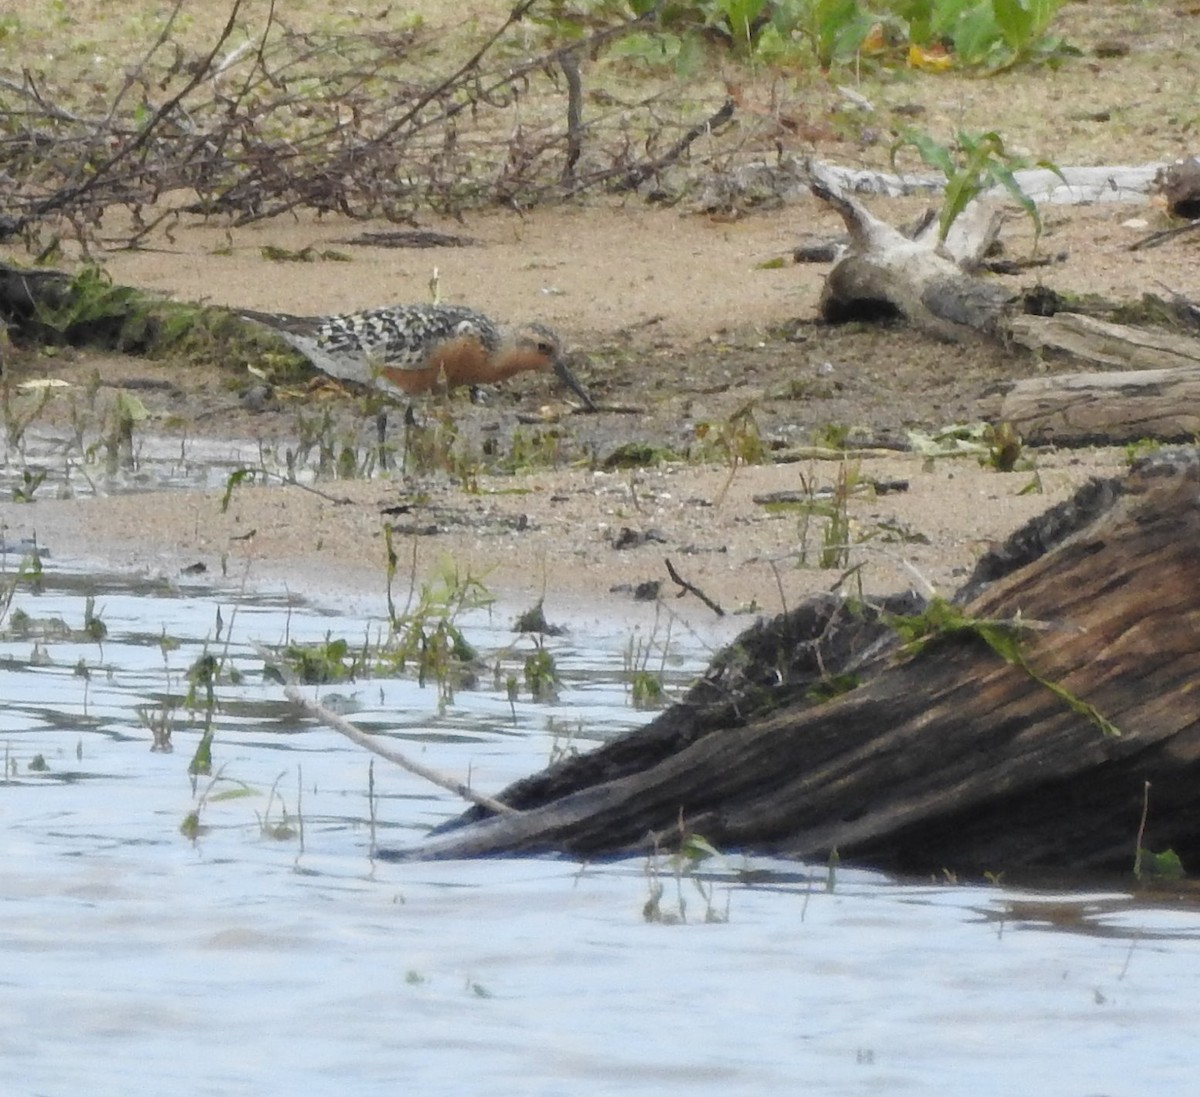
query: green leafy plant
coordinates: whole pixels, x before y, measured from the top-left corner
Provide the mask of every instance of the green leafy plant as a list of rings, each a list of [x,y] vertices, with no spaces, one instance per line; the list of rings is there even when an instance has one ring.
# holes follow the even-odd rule
[[[649,895],[642,908],[643,919],[648,922],[671,925],[687,924],[688,920],[688,905],[684,890],[685,879],[691,882],[704,904],[704,923],[724,923],[729,921],[728,903],[724,912],[717,910],[713,904],[715,884],[704,880],[696,871],[708,859],[720,859],[724,855],[704,837],[687,830],[681,815],[679,822],[678,848],[664,859],[675,885],[676,902],[674,906],[663,904],[666,888],[662,878],[663,858],[657,853],[648,859],[646,867]]]
[[[1151,781],[1144,781],[1142,810],[1135,844],[1136,848],[1132,875],[1139,881],[1148,878],[1167,880],[1175,880],[1183,878],[1185,874],[1182,862],[1174,850],[1169,848],[1157,854],[1145,846],[1147,824],[1149,820]]]
[[[536,429],[528,431],[518,428],[513,431],[508,454],[497,460],[494,465],[498,470],[509,473],[519,473],[537,469],[552,468],[563,464],[565,457],[566,436],[563,431],[555,429]]]
[[[900,56],[912,67],[938,71],[952,67],[980,68],[993,73],[1021,64],[1054,63],[1064,57],[1079,53],[1061,38],[1047,34],[1051,23],[1066,0],[894,0],[870,5],[878,20],[867,39],[862,40],[866,52],[887,59]]]
[[[22,479],[20,485],[14,485],[12,489],[12,499],[14,503],[34,503],[36,493],[46,478],[48,472],[44,469],[35,471],[25,467],[22,471]]]
[[[442,405],[432,414],[420,421],[412,414],[406,414],[402,452],[402,469],[406,474],[421,475],[436,471],[462,473],[470,463],[461,451],[464,445],[459,427],[448,404]]]
[[[470,573],[462,574],[453,560],[444,557],[432,579],[410,588],[408,601],[402,612],[396,609],[392,591],[398,560],[390,527],[385,527],[388,584],[387,597],[391,633],[377,660],[377,666],[402,670],[414,665],[419,683],[424,686],[431,680],[437,684],[439,707],[452,701],[455,686],[475,681],[479,654],[466,639],[457,622],[462,614],[493,605],[494,598],[482,581]]]
[[[629,688],[631,705],[638,710],[660,707],[666,700],[666,691],[664,683],[664,673],[669,652],[671,627],[669,618],[665,636],[662,640],[658,640],[659,618],[657,612],[654,627],[648,638],[635,634],[631,636],[623,654],[624,668]],[[658,653],[658,664],[656,668],[651,666],[651,657]]]
[[[135,395],[121,391],[117,396],[109,414],[106,430],[102,443],[106,456],[106,469],[110,475],[115,475],[119,469],[135,469],[137,463],[134,444],[135,427],[149,419],[149,413],[142,402]]]
[[[1126,444],[1123,448],[1125,463],[1130,466],[1142,458],[1161,451],[1164,447],[1163,442],[1157,439],[1149,438],[1142,438]]]
[[[1064,56],[1078,53],[1061,38],[1050,36],[1046,33],[1054,16],[1067,0],[991,0],[991,12],[994,25],[999,31],[1003,44],[991,39],[991,26],[985,26],[986,14],[979,16],[979,29],[975,34],[975,42],[987,42],[986,51],[981,53],[979,61],[994,70],[1034,61],[1052,61]],[[963,53],[971,56],[965,48]]]
[[[279,774],[270,789],[266,806],[261,814],[256,813],[262,837],[277,841],[287,841],[298,836],[299,831],[287,809],[285,800],[278,790],[278,786],[284,774]],[[272,809],[275,799],[279,800],[281,816],[278,820],[272,818]]]
[[[49,402],[54,392],[49,386],[35,390],[31,396],[23,392],[14,392],[6,376],[0,388],[0,413],[2,413],[6,450],[10,452],[21,451],[25,434],[30,425],[38,418]]]
[[[951,145],[944,144],[922,131],[905,129],[890,149],[893,167],[901,150],[912,147],[926,164],[943,172],[947,180],[943,203],[939,216],[939,240],[944,241],[954,222],[974,199],[993,186],[1000,186],[1012,196],[1033,224],[1036,244],[1042,230],[1042,222],[1036,204],[1015,179],[1014,172],[1028,165],[1023,158],[1009,153],[1000,134],[995,131],[980,133],[959,131]],[[1044,158],[1036,165],[1063,177],[1060,168]]]
[[[94,596],[88,595],[85,600],[84,619],[81,635],[91,641],[101,644],[108,634],[108,629],[100,614],[96,609]]]
[[[532,653],[524,659],[524,680],[529,693],[535,701],[543,702],[554,701],[557,697],[557,688],[558,680],[556,663],[551,652],[539,642]]]
[[[185,703],[191,711],[202,710],[204,715],[203,731],[187,770],[194,782],[198,777],[211,775],[213,763],[212,748],[214,737],[213,720],[216,708],[215,686],[219,670],[219,659],[207,652],[199,657],[187,671],[188,690]]]
[[[819,566],[824,569],[848,567],[853,546],[851,524],[849,513],[849,501],[860,481],[859,465],[842,462],[839,466],[822,539],[822,546],[819,558]]]
[[[278,657],[282,663],[290,669],[297,679],[306,684],[324,684],[346,681],[363,669],[363,662],[351,648],[346,639],[327,635],[324,641],[310,644],[292,643],[283,648]]]
[[[800,37],[807,41],[820,68],[827,70],[835,65],[849,63],[858,56],[861,48],[877,22],[876,14],[854,0],[809,0],[805,2],[782,4],[772,27],[777,38]],[[768,34],[762,44],[769,48],[773,38]]]
[[[1023,448],[1023,441],[1013,425],[1005,420],[995,424],[987,424],[983,437],[988,449],[986,460],[980,462],[1000,472],[1011,472],[1017,467]]]
[[[65,341],[73,341],[82,338],[85,333],[92,339],[96,329],[113,330],[113,334],[119,334],[120,329],[138,295],[136,290],[130,287],[115,285],[107,273],[95,265],[87,265],[72,279],[68,288],[54,306],[39,298],[36,308],[37,320],[47,331],[55,333]],[[113,339],[114,344],[119,345],[119,339]]]
[[[1178,880],[1184,878],[1186,874],[1181,860],[1174,850],[1169,848],[1157,853],[1139,846],[1135,862],[1134,875],[1136,879],[1156,878],[1162,880]]]
[[[634,708],[641,710],[659,707],[664,703],[665,693],[661,676],[646,670],[637,670],[631,675],[630,684],[631,700]]]
[[[843,568],[849,565],[854,546],[867,538],[861,536],[856,539],[849,511],[849,501],[860,488],[860,465],[856,462],[842,461],[838,466],[837,475],[831,489],[819,489],[815,481],[801,475],[803,500],[788,505],[799,511],[798,534],[799,545],[798,562],[800,566],[807,566],[809,561],[809,546],[814,520],[820,521],[817,566],[823,569]]]
[[[1033,459],[1026,454],[1022,438],[1011,423],[1000,421],[996,423],[979,422],[968,424],[956,424],[931,432],[912,430],[908,432],[908,443],[913,452],[925,458],[926,470],[930,469],[935,460],[968,456],[974,456],[981,466],[1000,472],[1029,471],[1035,468]]]
[[[743,465],[763,464],[767,459],[768,451],[753,413],[755,402],[751,401],[738,408],[723,421],[698,423],[695,428],[695,435],[700,445],[699,459],[708,460],[720,455],[729,467],[729,476],[717,494],[716,503],[720,504],[732,483],[738,469]]]
[[[255,795],[255,791],[243,782],[233,780],[224,776],[223,770],[211,775],[211,756],[208,760],[209,769],[203,773],[211,779],[199,796],[193,809],[184,816],[179,828],[184,837],[193,842],[199,839],[209,828],[201,822],[202,813],[210,802],[220,802],[241,799]],[[189,769],[192,777],[194,793],[199,770],[193,772]],[[222,784],[232,784],[233,788],[227,788],[221,791],[214,791]]]
[[[853,673],[844,673],[823,677],[806,691],[806,698],[816,704],[820,704],[834,699],[856,689],[860,683],[860,677]]]
[[[696,71],[706,52],[725,47],[739,60],[772,64],[814,63],[824,71],[839,65],[869,63],[939,69],[955,66],[999,71],[1017,64],[1053,61],[1073,52],[1063,39],[1048,35],[1050,24],[1065,0],[673,0],[664,4],[647,0],[581,0],[575,4],[555,3],[535,17],[557,37],[578,38],[589,25],[627,23],[629,29],[608,47],[608,56],[671,69],[681,76]]]
[[[895,615],[885,618],[901,640],[905,654],[915,655],[926,649],[932,642],[948,637],[972,636],[981,640],[1007,663],[1018,668],[1060,700],[1066,707],[1089,720],[1107,737],[1120,737],[1120,730],[1092,705],[1036,671],[1029,663],[1021,646],[1021,639],[1024,634],[1041,626],[1018,616],[1009,619],[975,618],[968,615],[959,607],[940,597],[931,599],[923,612],[915,615]]]
[[[847,448],[854,428],[844,424],[830,422],[823,425],[814,431],[812,438],[813,445],[818,447],[838,450]]]

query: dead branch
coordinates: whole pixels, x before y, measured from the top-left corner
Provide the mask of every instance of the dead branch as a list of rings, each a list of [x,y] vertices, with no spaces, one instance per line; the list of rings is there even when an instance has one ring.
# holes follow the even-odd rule
[[[678,592],[677,598],[689,593],[695,596],[718,616],[724,616],[725,612],[722,607],[696,586],[683,578],[677,571],[669,558],[663,559],[670,578],[682,589]]]
[[[103,185],[119,164],[130,158],[147,144],[162,122],[172,114],[188,94],[203,81],[214,59],[233,31],[243,0],[235,0],[229,17],[207,57],[196,69],[190,80],[155,112],[131,141],[124,145],[92,171],[90,175],[81,183],[61,189],[36,206],[25,217],[17,219],[17,232],[31,221],[42,218],[51,212],[79,206],[86,196]],[[182,3],[180,0],[168,20],[167,26],[155,47],[155,51],[166,39],[166,35]],[[111,119],[127,89],[122,87],[109,113]]]
[[[428,53],[435,43],[419,29],[328,34],[299,32],[282,23],[274,4],[246,42],[234,42],[243,18],[243,1],[235,0],[217,40],[197,57],[178,43],[173,15],[100,107],[79,108],[72,86],[54,87],[28,73],[0,81],[0,237],[23,234],[31,251],[45,246],[41,228],[72,231],[86,247],[109,209],[123,208],[130,218],[105,245],[134,247],[153,229],[180,214],[221,215],[240,225],[300,208],[409,222],[422,206],[453,215],[470,206],[503,203],[519,208],[586,190],[636,186],[679,159],[732,112],[728,103],[701,121],[682,119],[667,93],[585,120],[582,63],[609,41],[645,24],[646,16],[608,23],[569,45],[532,51],[514,61],[518,26],[529,15],[535,0],[520,1],[466,59],[443,75],[428,76]],[[171,192],[192,192],[192,201],[160,203]]]
[[[1045,866],[1102,869],[1128,868],[1135,834],[1139,848],[1173,849],[1187,865],[1200,856],[1200,720],[1189,699],[1200,663],[1194,639],[1200,610],[1194,597],[1200,562],[1194,550],[1200,515],[1194,503],[1200,472],[1194,449],[1138,461],[1125,478],[1090,482],[1071,500],[1035,519],[982,561],[951,604],[898,595],[879,608],[825,596],[741,634],[683,700],[644,728],[514,783],[498,797],[521,812],[501,820],[472,809],[414,850],[391,852],[392,857],[466,857],[557,852],[588,859],[677,847],[685,833],[698,834],[720,848],[765,851],[820,861],[835,855],[879,867],[927,873],[945,868],[977,872]],[[1141,828],[1146,781],[1157,788],[1150,826]]]
[[[285,678],[284,692],[290,701],[304,709],[307,713],[356,744],[415,775],[448,791],[473,804],[499,814],[513,815],[514,809],[492,798],[474,791],[470,787],[381,744],[376,737],[364,732],[358,727],[318,701],[305,697],[295,683],[294,678],[280,662],[277,656],[261,645],[254,644],[255,650],[259,656]]]

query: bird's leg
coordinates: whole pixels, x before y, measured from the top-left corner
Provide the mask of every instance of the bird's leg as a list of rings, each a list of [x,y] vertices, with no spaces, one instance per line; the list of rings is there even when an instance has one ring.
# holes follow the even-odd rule
[[[377,449],[380,469],[386,471],[389,467],[387,447],[388,410],[386,406],[382,406],[377,412],[375,418],[377,442]]]
[[[406,475],[408,471],[408,460],[410,449],[412,431],[416,425],[416,419],[413,405],[411,401],[406,405],[404,419],[404,440],[401,469],[402,475]]]

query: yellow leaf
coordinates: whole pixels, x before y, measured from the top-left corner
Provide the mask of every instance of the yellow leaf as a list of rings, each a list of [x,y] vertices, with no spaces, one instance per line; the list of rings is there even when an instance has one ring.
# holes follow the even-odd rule
[[[953,65],[953,59],[942,45],[934,45],[926,48],[913,44],[909,46],[908,57],[908,63],[909,67],[927,71],[939,72],[948,70]]]

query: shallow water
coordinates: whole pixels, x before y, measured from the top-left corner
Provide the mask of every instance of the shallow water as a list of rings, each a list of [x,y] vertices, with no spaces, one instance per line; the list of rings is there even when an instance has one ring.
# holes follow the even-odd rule
[[[383,763],[374,766],[374,808],[368,790],[369,757],[340,736],[299,716],[262,675],[249,643],[377,635],[382,606],[351,615],[289,600],[79,573],[51,559],[41,595],[20,586],[12,604],[36,620],[29,635],[0,641],[0,739],[9,770],[0,792],[4,858],[0,902],[0,1093],[58,1095],[172,1092],[195,1094],[495,1094],[730,1093],[1194,1094],[1200,1057],[1192,992],[1200,975],[1200,912],[1116,890],[1070,893],[909,882],[842,868],[830,892],[825,867],[730,856],[696,880],[674,878],[669,862],[632,861],[596,867],[551,860],[393,865],[371,859],[372,844],[401,845],[460,810],[456,800]],[[329,687],[359,722],[425,762],[490,792],[544,764],[552,752],[643,723],[628,703],[622,670],[630,634],[592,618],[548,642],[564,680],[556,703],[510,702],[488,677],[439,713],[435,691],[398,678]],[[200,727],[176,709],[172,753],[153,753],[143,718],[186,690],[185,671],[202,653],[227,654],[245,677],[219,686],[214,782],[202,778],[194,795],[187,771]],[[709,657],[699,637],[674,634],[665,676],[677,690]],[[489,652],[513,645],[509,613],[476,614],[467,633]],[[642,917],[656,869],[669,910],[685,900],[687,924],[651,924]],[[55,619],[79,630],[89,593],[108,632],[102,644],[35,623]],[[190,842],[179,825],[198,806],[204,833]],[[517,673],[529,640],[505,658],[502,674]],[[264,824],[288,823],[289,837],[267,837]],[[706,906],[727,921],[705,922]],[[742,869],[764,870],[747,884]]]
[[[138,430],[130,447],[116,445],[111,431],[99,431],[93,422],[87,432],[78,433],[35,425],[22,432],[18,445],[5,438],[6,459],[0,466],[0,496],[11,497],[13,491],[27,491],[33,499],[86,497],[141,492],[166,488],[213,489],[224,487],[231,473],[246,467],[261,474],[283,474],[287,468],[287,448],[262,444],[246,439],[213,439],[202,437],[171,437]],[[313,462],[303,458],[295,473],[297,479],[310,480],[314,474]]]

